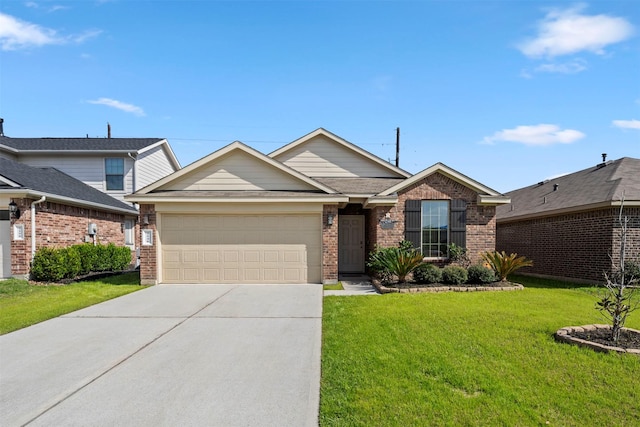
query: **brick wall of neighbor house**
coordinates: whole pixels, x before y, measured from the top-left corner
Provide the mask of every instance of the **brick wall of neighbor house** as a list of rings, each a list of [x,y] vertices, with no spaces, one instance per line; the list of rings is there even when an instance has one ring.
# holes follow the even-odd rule
[[[338,280],[338,207],[334,205],[323,205],[322,228],[322,279],[323,283],[336,283]],[[334,215],[334,220],[332,225],[327,225],[327,219],[329,214]]]
[[[496,216],[494,206],[477,206],[477,193],[465,186],[441,174],[436,173],[413,185],[399,193],[397,205],[393,207],[377,207],[373,209],[374,217],[369,229],[370,234],[375,237],[375,243],[381,246],[394,246],[404,239],[404,209],[406,200],[443,200],[462,199],[467,202],[466,244],[468,257],[475,263],[480,261],[480,254],[485,251],[491,251],[495,249]],[[379,222],[389,212],[390,219],[396,222],[393,229],[382,229]]]
[[[140,283],[143,285],[154,285],[158,283],[157,248],[158,241],[157,236],[157,216],[154,204],[140,204],[140,215],[141,229],[148,229],[153,230],[153,245],[140,245]],[[145,223],[147,218],[148,220],[148,224]]]
[[[124,246],[124,225],[125,215],[97,210],[84,208],[45,201],[36,205],[36,249],[43,247],[65,247],[85,242],[88,235],[88,223],[95,223],[97,227],[96,244],[107,244],[112,243],[118,246]],[[32,199],[14,199],[21,211],[21,218],[12,222],[12,233],[14,224],[24,224],[24,240],[17,242],[12,234],[12,275],[24,275],[28,274],[31,257],[31,208]],[[135,252],[132,252],[132,263],[134,260]]]
[[[604,209],[526,220],[500,223],[497,228],[497,250],[504,250],[509,253],[513,252],[526,256],[534,261],[534,266],[522,270],[528,273],[601,282],[604,278],[603,273],[611,270],[611,255],[615,263],[619,263],[619,247],[616,243],[619,239],[619,232],[617,223],[619,208]],[[628,260],[640,261],[640,208],[628,209],[623,213],[631,218],[629,235],[627,238]]]

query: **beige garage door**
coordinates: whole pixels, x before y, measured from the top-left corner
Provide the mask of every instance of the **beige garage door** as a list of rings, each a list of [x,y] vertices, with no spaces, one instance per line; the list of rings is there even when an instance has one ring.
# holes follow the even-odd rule
[[[304,215],[184,215],[162,214],[159,234],[162,248],[162,282],[170,283],[321,283],[321,218],[320,214]]]

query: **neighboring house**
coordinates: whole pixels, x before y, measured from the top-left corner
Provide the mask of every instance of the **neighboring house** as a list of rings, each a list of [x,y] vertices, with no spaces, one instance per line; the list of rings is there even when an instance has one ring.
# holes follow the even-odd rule
[[[619,265],[620,235],[619,217],[623,194],[624,198],[624,209],[621,215],[629,218],[629,234],[627,238],[627,256],[631,261],[640,262],[640,159],[626,158],[601,163],[589,168],[507,193],[512,201],[511,205],[499,206],[497,213],[497,249],[526,256],[534,261],[533,267],[522,270],[530,274],[602,282],[605,272],[611,272],[612,264]]]
[[[4,158],[0,158],[0,277],[27,276],[29,272],[30,262],[36,249],[42,247],[63,247],[84,242],[107,244],[128,245],[134,253],[139,244],[139,228],[137,224],[138,212],[135,208],[87,185],[72,177],[54,168],[37,168]],[[11,214],[11,208],[18,211]]]
[[[480,252],[495,249],[495,206],[510,202],[508,198],[440,163],[435,164],[414,176],[323,129],[319,129],[267,155],[263,154],[239,142],[235,142],[148,186],[124,199],[140,204],[142,234],[141,251],[141,282],[145,284],[166,283],[328,283],[337,281],[340,274],[364,274],[367,254],[377,246],[394,246],[404,239],[412,241],[429,260],[442,260],[447,258],[447,245],[454,242],[467,248],[470,256],[478,261]]]
[[[16,138],[0,136],[0,158],[5,158],[36,167],[53,167],[123,202],[125,196],[179,169],[180,165],[166,139],[152,138]]]

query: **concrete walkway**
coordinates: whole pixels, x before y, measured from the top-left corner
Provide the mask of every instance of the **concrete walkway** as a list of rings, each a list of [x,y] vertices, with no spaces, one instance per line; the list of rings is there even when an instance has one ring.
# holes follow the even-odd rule
[[[361,276],[348,276],[340,277],[339,279],[343,286],[344,290],[330,290],[324,291],[324,296],[340,296],[363,295],[380,295],[373,286],[368,276],[363,275]]]
[[[322,298],[322,287],[313,285],[159,285],[14,332],[0,337],[0,425],[7,426],[318,426]]]

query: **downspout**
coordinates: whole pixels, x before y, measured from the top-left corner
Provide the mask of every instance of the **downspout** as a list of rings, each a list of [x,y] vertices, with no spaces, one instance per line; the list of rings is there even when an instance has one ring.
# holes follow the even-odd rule
[[[35,205],[43,202],[46,200],[46,196],[42,196],[40,199],[35,201],[31,203],[31,237],[32,255],[31,259],[33,260],[36,250],[36,210]]]

